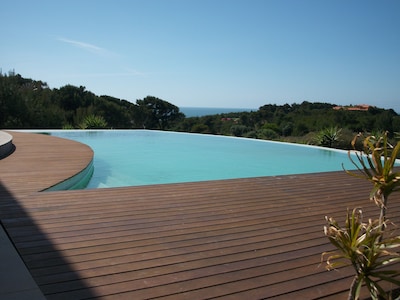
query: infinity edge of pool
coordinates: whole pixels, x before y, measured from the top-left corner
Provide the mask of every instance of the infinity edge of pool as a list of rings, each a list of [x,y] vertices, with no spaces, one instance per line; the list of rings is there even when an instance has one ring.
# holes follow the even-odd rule
[[[252,139],[240,137],[224,136],[220,135],[200,134],[183,132],[165,131],[154,130],[136,129],[96,130],[59,130],[37,129],[35,130],[14,130],[17,131],[32,133],[39,133],[52,135],[52,133],[74,133],[97,132],[122,132],[126,133],[134,131],[135,132],[143,131],[156,132],[160,132],[166,134],[170,133],[174,134],[208,136],[218,138],[236,139],[245,140],[251,142],[261,142],[283,144],[287,144],[292,146],[312,148],[326,151],[339,152],[343,154],[347,154],[348,150],[334,149],[317,146],[284,142],[265,140]],[[47,191],[78,189],[83,189],[87,187],[94,173],[94,162],[92,161],[84,170],[72,177],[67,179],[52,187],[45,190]],[[162,184],[193,182],[215,180],[234,179],[233,178],[209,179],[194,180],[160,183],[160,182],[140,184],[136,184],[122,185],[125,186],[138,186]],[[285,175],[288,175],[312,174],[317,172],[297,172],[295,173],[289,173]],[[99,186],[91,188],[108,188],[119,187],[121,186]],[[245,178],[260,177],[256,175],[257,176],[252,176],[234,177],[237,178]],[[282,176],[286,174],[282,174],[280,175],[263,175],[266,176]],[[69,138],[67,137],[61,136],[61,138]],[[60,137],[57,134],[53,136]]]

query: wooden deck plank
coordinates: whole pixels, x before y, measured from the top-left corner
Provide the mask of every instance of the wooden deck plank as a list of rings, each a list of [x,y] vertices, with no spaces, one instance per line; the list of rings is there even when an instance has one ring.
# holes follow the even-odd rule
[[[342,172],[252,178],[177,184],[74,191],[39,192],[84,169],[93,154],[86,146],[77,146],[58,138],[16,133],[16,152],[0,162],[0,168],[11,171],[0,174],[0,182],[3,186],[0,218],[33,276],[48,299],[81,299],[85,298],[120,299],[204,299],[208,298],[249,299],[275,298],[318,299],[344,299],[352,277],[351,269],[343,269],[338,272],[327,272],[320,263],[321,252],[333,249],[323,234],[324,216],[328,215],[343,220],[347,208],[362,207],[367,217],[376,213],[378,209],[368,199],[370,183],[349,176]],[[397,224],[400,220],[400,197],[394,194],[390,200],[390,216]],[[43,152],[54,151],[43,159]]]

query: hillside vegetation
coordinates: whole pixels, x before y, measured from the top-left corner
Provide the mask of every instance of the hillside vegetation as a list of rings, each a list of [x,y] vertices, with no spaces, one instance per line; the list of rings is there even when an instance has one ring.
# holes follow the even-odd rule
[[[151,96],[138,100],[134,103],[110,96],[98,96],[82,87],[66,85],[58,89],[51,89],[45,82],[24,78],[18,74],[0,74],[0,129],[41,129],[100,128],[131,129],[142,128],[240,136],[252,138],[267,139],[316,144],[333,147],[348,148],[353,135],[359,132],[376,133],[384,131],[388,131],[390,137],[394,136],[396,131],[400,131],[400,117],[395,111],[372,107],[365,111],[342,109],[333,109],[337,105],[326,103],[312,103],[305,101],[300,104],[287,104],[283,105],[267,104],[261,107],[256,111],[213,115],[187,118],[180,111],[178,107],[164,100]]]

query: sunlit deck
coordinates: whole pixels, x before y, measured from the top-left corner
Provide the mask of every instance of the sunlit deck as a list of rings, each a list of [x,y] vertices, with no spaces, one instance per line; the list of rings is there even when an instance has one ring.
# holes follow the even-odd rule
[[[174,184],[106,189],[46,192],[41,191],[78,173],[90,163],[93,153],[84,145],[49,136],[12,132],[16,149],[12,155],[0,161],[0,219],[37,284],[48,299],[217,299],[345,299],[353,276],[351,268],[328,272],[320,262],[322,252],[332,249],[323,232],[325,214],[342,220],[348,208],[361,207],[367,216],[378,211],[368,199],[371,184],[339,172]],[[389,206],[390,218],[400,225],[400,194],[392,194]]]

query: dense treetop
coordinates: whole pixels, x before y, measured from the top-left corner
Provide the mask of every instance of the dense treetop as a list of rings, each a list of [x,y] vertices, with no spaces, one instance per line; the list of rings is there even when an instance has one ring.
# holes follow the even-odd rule
[[[137,100],[136,104],[109,96],[97,96],[82,86],[78,87],[69,84],[58,89],[50,89],[45,82],[24,78],[19,75],[10,74],[9,76],[0,75],[0,128],[85,128],[90,123],[90,128],[138,128],[167,129],[175,123],[185,117],[175,105],[157,98],[149,96],[142,100]]]
[[[372,107],[365,111],[342,109],[333,109],[337,105],[326,103],[313,103],[305,101],[300,104],[287,104],[283,105],[267,104],[261,107],[257,111],[222,114],[187,118],[180,111],[178,107],[164,100],[151,96],[138,100],[134,103],[109,96],[98,96],[81,86],[66,85],[58,89],[51,89],[45,82],[24,78],[18,74],[0,74],[0,128],[5,129],[113,128],[130,129],[141,128],[192,132],[241,136],[254,138],[284,140],[293,140],[312,144],[313,135],[327,128],[338,128],[350,134],[357,132],[375,132],[387,130],[392,137],[395,132],[400,131],[400,117],[395,111]]]

